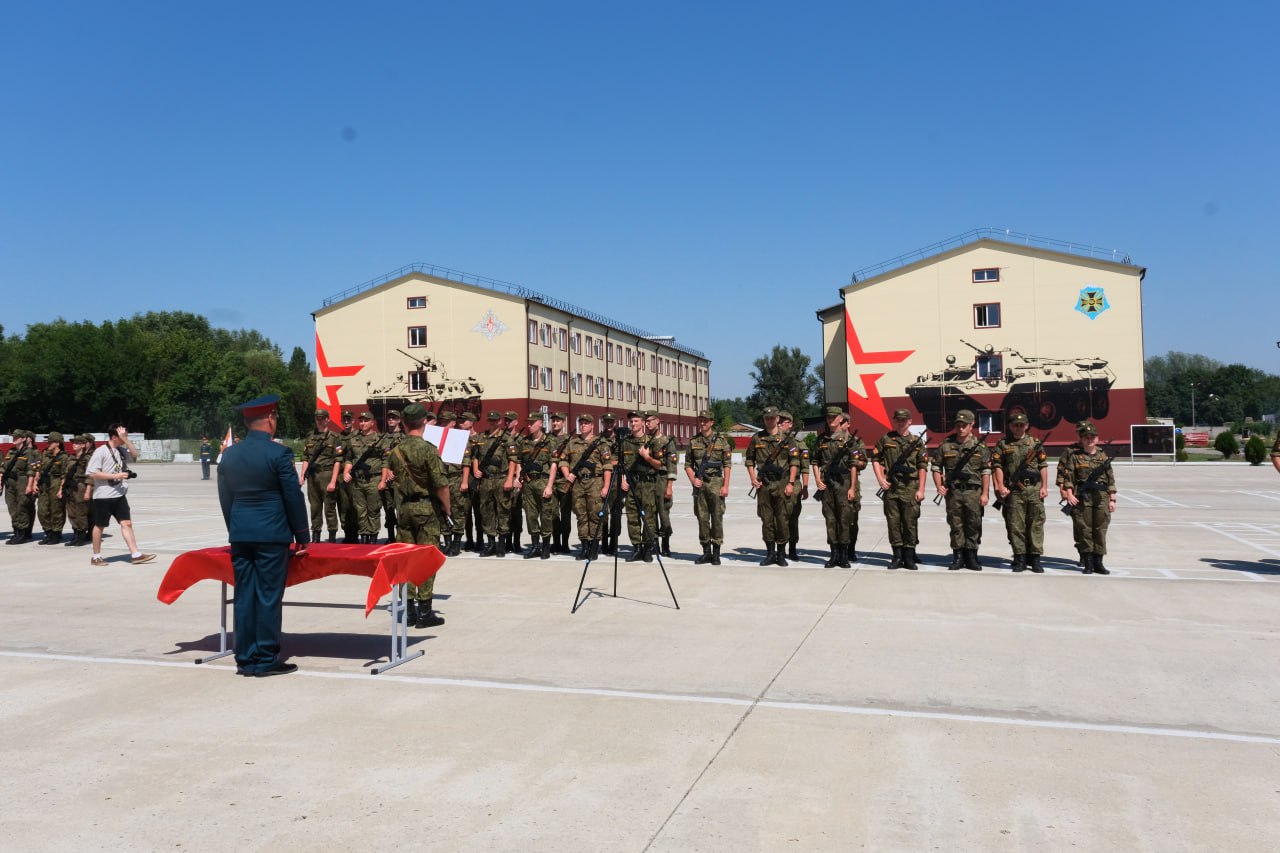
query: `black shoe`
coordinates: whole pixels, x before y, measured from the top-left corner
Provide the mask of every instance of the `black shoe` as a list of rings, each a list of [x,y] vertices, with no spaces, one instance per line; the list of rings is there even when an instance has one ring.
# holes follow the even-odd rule
[[[671,557],[670,544],[670,537],[665,535],[661,538],[661,552],[662,556]]]
[[[503,538],[505,537],[498,537],[496,547],[493,556],[500,558],[504,558],[508,552],[509,537]]]
[[[543,537],[540,554],[540,558],[545,560],[550,558],[552,550],[551,540],[550,537]]]
[[[1043,573],[1044,571],[1040,561],[1040,554],[1032,554],[1028,556],[1029,562],[1029,568],[1032,573]]]
[[[782,567],[787,567],[788,565],[785,553],[785,543],[777,543],[774,553],[774,565]]]
[[[52,545],[56,545],[61,543],[61,532],[55,534],[45,530],[42,540],[38,544],[43,546]]]
[[[856,549],[856,531],[846,546],[844,553],[845,565],[843,567],[847,568],[852,567],[848,564],[860,562]]]
[[[948,566],[948,570],[951,571],[958,570],[964,567],[964,556],[962,550],[958,549],[953,549],[953,554],[951,562]]]
[[[317,543],[321,542],[321,538],[322,530],[311,530],[311,543]]]
[[[414,628],[421,629],[438,626],[444,624],[444,619],[434,612],[433,607],[433,600],[431,598],[419,602],[418,615],[414,624]]]
[[[721,554],[720,556],[721,545],[717,544],[712,544],[712,551],[711,564],[716,566],[721,565]]]
[[[966,569],[974,571],[981,571],[982,567],[977,557],[977,549],[972,548],[964,550],[964,565]]]
[[[522,546],[521,543],[521,535],[517,532],[512,532],[510,540],[510,544],[508,550],[514,553],[521,551]]]
[[[903,567],[909,570],[913,571],[917,570],[918,564],[916,553],[914,546],[903,546],[903,552],[902,557]]]
[[[800,559],[797,550],[797,541],[791,541],[785,554],[789,559],[797,561]]]
[[[1082,572],[1084,574],[1089,575],[1094,573],[1094,568],[1093,555],[1090,553],[1080,552],[1080,563],[1083,567]]]
[[[656,540],[645,545],[642,550],[642,560],[647,563],[652,563],[655,555],[658,551],[658,543]]]
[[[397,529],[395,525],[388,525],[386,528],[387,538],[387,542],[390,543],[396,542]],[[375,542],[376,540],[376,534],[375,536]]]
[[[824,564],[825,568],[839,567],[839,546],[829,542],[830,551],[828,560]]]
[[[1026,559],[1026,555],[1020,554],[1014,554],[1012,561],[1012,572],[1019,573],[1025,571],[1027,567]]]
[[[769,566],[774,564],[774,558],[773,547],[772,543],[766,543],[764,559],[760,562],[759,566]]]
[[[1103,555],[1096,553],[1092,555],[1094,572],[1101,575],[1108,575],[1112,573],[1103,564]]]
[[[328,534],[328,543],[337,543],[337,531],[330,531]]]
[[[409,598],[406,602],[406,609],[405,622],[407,627],[414,627],[418,618],[419,606],[418,600]]]
[[[535,540],[528,548],[522,556],[522,558],[527,560],[537,558],[540,556],[540,544]]]
[[[478,554],[479,557],[490,557],[496,555],[496,542],[494,537],[488,536],[490,537],[485,537],[487,540],[486,544],[481,548]]]
[[[711,544],[704,544],[701,556],[694,560],[694,564],[710,564],[712,559],[711,552]]]
[[[243,672],[240,674],[252,677],[268,677],[272,676],[292,673],[298,670],[298,665],[290,663],[278,663],[265,670],[257,672]]]
[[[889,570],[893,570],[903,567],[903,546],[892,546],[892,557],[887,567]]]
[[[846,543],[838,544],[838,561],[837,566],[841,568],[851,568],[850,555],[850,546]]]
[[[625,562],[634,562],[642,560],[644,556],[645,548],[643,545],[633,547],[632,552],[626,557]]]

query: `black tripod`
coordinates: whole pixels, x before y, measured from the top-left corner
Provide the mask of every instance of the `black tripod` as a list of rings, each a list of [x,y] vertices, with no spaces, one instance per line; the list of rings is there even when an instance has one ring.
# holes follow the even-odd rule
[[[621,435],[615,433],[614,448],[614,457],[615,461],[608,491],[598,516],[599,522],[596,536],[586,554],[583,571],[570,614],[574,614],[580,605],[587,572],[594,555],[598,554],[601,539],[610,521],[610,512],[614,501],[623,499],[620,484],[623,473],[622,458],[620,451]],[[655,548],[654,553],[676,609],[680,608],[662,560],[660,549]],[[649,520],[645,512],[640,509],[641,533],[641,549],[648,542]],[[618,549],[614,548],[613,557],[613,587],[612,598],[617,596]]]

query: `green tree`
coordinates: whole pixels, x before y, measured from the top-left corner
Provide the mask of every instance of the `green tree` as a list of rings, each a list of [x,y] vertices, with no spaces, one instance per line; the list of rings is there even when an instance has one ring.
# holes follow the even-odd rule
[[[1269,455],[1267,447],[1261,437],[1255,434],[1251,436],[1245,444],[1244,455],[1247,461],[1252,465],[1257,466],[1267,459]]]
[[[818,411],[818,407],[812,402],[821,391],[822,384],[818,376],[809,370],[811,359],[798,348],[775,345],[770,353],[754,361],[755,369],[749,374],[755,383],[755,390],[746,400],[758,420],[760,410],[770,405],[790,411],[796,418],[797,424]]]
[[[1216,438],[1214,444],[1215,449],[1222,453],[1224,458],[1229,458],[1239,452],[1239,445],[1235,436],[1231,431],[1227,430],[1219,434]]]

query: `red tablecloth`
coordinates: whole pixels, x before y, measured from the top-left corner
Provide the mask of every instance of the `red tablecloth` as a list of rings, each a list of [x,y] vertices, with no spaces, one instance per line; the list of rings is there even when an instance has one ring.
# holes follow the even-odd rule
[[[371,578],[366,600],[366,617],[394,585],[401,583],[421,584],[438,572],[446,559],[436,546],[398,543],[369,545],[316,543],[309,546],[306,555],[290,557],[286,587],[337,574],[364,576]],[[166,604],[174,603],[191,585],[205,579],[217,580],[235,585],[229,545],[187,552],[176,558],[163,579],[157,593],[158,600]]]

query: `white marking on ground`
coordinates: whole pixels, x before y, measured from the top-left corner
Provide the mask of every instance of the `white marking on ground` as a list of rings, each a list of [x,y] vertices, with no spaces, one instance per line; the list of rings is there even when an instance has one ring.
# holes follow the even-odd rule
[[[1250,539],[1235,535],[1229,528],[1233,528],[1256,532],[1270,540],[1275,541],[1277,537],[1268,529],[1253,524],[1241,523],[1231,523],[1215,525],[1202,522],[1195,522],[1196,526],[1226,537],[1274,557],[1280,558],[1280,549],[1273,549]]]

